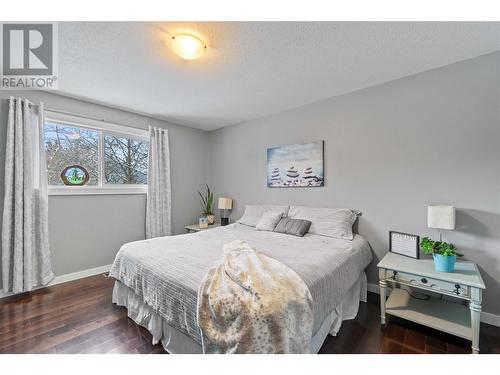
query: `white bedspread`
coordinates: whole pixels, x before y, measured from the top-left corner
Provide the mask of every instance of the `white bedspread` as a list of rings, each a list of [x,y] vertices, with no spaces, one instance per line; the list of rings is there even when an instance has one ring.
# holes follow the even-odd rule
[[[222,256],[222,245],[238,239],[248,242],[255,250],[281,262],[296,272],[309,288],[314,302],[314,314],[313,335],[317,331],[324,320],[340,302],[345,294],[359,277],[372,258],[368,243],[361,236],[356,235],[353,241],[343,240],[323,236],[307,234],[303,238],[271,232],[258,231],[254,228],[238,224],[233,224],[228,226],[191,234],[157,238],[125,244],[118,253],[109,274],[129,287],[163,318],[169,324],[201,343],[200,331],[196,322],[197,292],[206,273]]]

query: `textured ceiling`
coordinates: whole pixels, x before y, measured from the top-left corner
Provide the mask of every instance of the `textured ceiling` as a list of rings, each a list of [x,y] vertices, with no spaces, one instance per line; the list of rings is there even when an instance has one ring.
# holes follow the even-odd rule
[[[70,22],[59,24],[59,88],[61,93],[146,114],[180,124],[210,130],[264,116],[315,101],[360,89],[459,61],[500,50],[500,23],[417,23],[271,22],[186,22],[182,23],[102,22]],[[208,45],[207,54],[198,60],[188,62],[174,55],[169,46],[171,33],[190,32],[202,38]]]

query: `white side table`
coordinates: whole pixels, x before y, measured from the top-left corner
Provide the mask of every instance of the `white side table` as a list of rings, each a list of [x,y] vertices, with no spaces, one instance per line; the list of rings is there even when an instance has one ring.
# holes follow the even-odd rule
[[[215,228],[220,227],[220,223],[215,223],[211,225],[210,226],[209,224],[207,228],[201,228],[200,229],[199,224],[194,224],[185,226],[184,228],[186,231],[186,233],[192,233],[207,230]]]
[[[457,261],[454,274],[435,271],[432,259],[415,259],[388,252],[378,264],[379,272],[380,299],[381,311],[381,325],[386,325],[386,315],[392,315],[440,330],[472,341],[472,352],[476,355],[479,351],[479,338],[482,291],[485,286],[476,264],[468,262]],[[468,301],[468,306],[452,301],[434,297],[427,300],[418,299],[411,297],[409,292],[399,286],[405,286],[418,289],[422,291],[430,291]],[[392,291],[386,301],[386,290],[388,286],[392,286]]]

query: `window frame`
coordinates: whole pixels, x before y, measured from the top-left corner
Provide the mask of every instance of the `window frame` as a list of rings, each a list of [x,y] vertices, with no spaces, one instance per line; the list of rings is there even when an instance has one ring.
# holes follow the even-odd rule
[[[95,186],[83,185],[85,186],[48,185],[48,194],[56,196],[61,195],[87,195],[128,194],[147,194],[147,184],[105,184],[104,167],[105,163],[104,158],[104,139],[105,135],[117,136],[144,141],[149,141],[149,135],[148,130],[125,126],[103,121],[54,112],[46,110],[43,123],[41,123],[43,135],[46,122],[51,122],[56,124],[65,125],[97,131],[99,136],[98,149],[99,158],[98,169],[98,184]],[[45,158],[45,144],[43,144],[44,156]]]

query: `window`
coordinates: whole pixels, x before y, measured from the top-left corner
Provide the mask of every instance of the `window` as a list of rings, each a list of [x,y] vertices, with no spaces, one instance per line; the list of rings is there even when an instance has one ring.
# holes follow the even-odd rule
[[[147,184],[148,156],[148,145],[147,141],[128,138],[122,136],[104,135],[104,158],[105,182],[108,184]]]
[[[147,135],[147,131],[103,122],[49,112],[44,125],[44,136],[49,194],[54,195],[92,194],[143,193],[147,191],[148,152],[149,146]],[[87,173],[84,180],[82,171]]]
[[[47,169],[48,185],[64,185],[61,175],[62,171],[67,167],[74,164],[83,166],[88,172],[90,176],[88,185],[98,185],[99,175],[99,132],[46,121],[44,129],[45,147]]]

